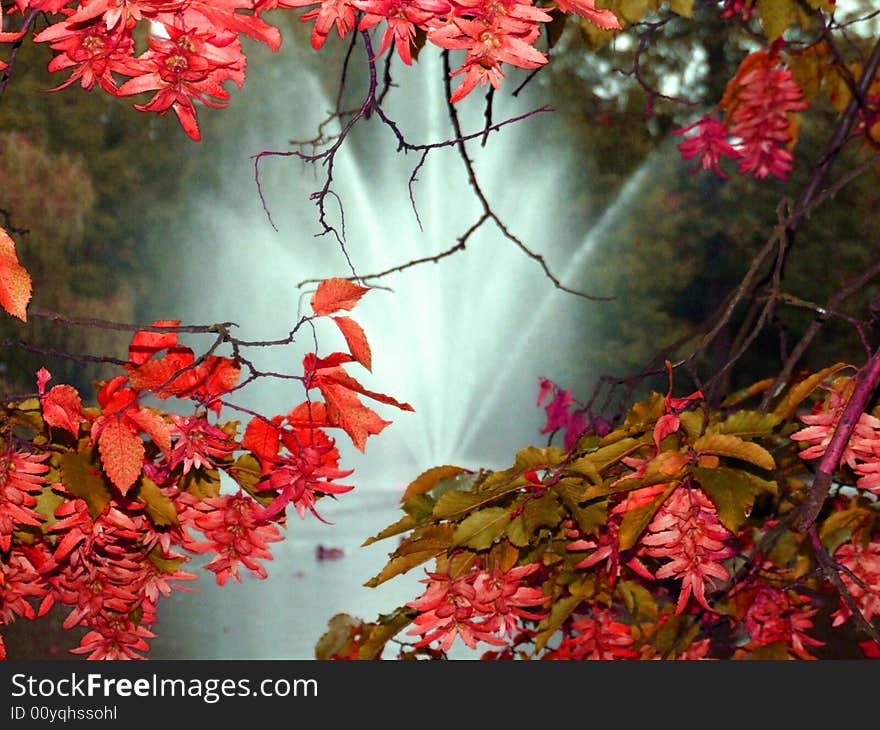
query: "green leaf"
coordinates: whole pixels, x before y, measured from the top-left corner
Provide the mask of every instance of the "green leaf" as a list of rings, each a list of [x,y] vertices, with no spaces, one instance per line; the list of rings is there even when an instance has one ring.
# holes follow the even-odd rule
[[[546,617],[542,619],[538,625],[538,632],[535,638],[536,642],[535,651],[540,652],[549,640],[583,600],[581,596],[569,596],[552,601],[550,612]]]
[[[62,482],[66,489],[77,497],[84,499],[88,506],[90,514],[94,518],[101,514],[109,502],[112,494],[112,485],[104,473],[94,448],[89,448],[85,451],[63,453],[60,458]]]
[[[698,438],[702,434],[704,422],[703,410],[698,411],[686,411],[678,415],[681,425],[684,431],[691,440]]]
[[[745,523],[754,503],[757,491],[755,483],[742,471],[725,468],[708,469],[699,467],[694,469],[694,474],[701,487],[716,507],[719,521],[731,532],[736,533]]]
[[[636,544],[639,538],[657,511],[678,485],[678,482],[673,482],[662,492],[656,496],[648,503],[634,509],[627,511],[624,515],[619,532],[619,547],[621,551],[630,549]]]
[[[646,441],[627,437],[602,447],[591,453],[572,461],[566,468],[566,472],[578,473],[588,477],[595,483],[602,482],[599,473],[616,463],[636,450],[646,443]]]
[[[512,545],[522,548],[530,545],[530,534],[526,527],[526,524],[522,514],[520,514],[510,522],[505,531],[505,535]]]
[[[562,509],[556,496],[552,491],[548,491],[538,499],[530,499],[526,502],[523,512],[526,529],[531,533],[535,533],[539,528],[544,527],[554,528],[561,522],[563,515]]]
[[[617,9],[615,13],[618,17],[622,17],[631,23],[636,23],[642,19],[648,9],[648,0],[618,0],[615,4]]]
[[[409,625],[417,614],[416,609],[402,607],[395,610],[392,614],[380,617],[379,623],[372,627],[362,640],[358,653],[358,660],[372,660],[380,658],[383,651],[388,641]]]
[[[782,641],[758,647],[752,650],[751,657],[754,660],[769,660],[774,661],[791,659],[789,652],[788,645]]]
[[[595,535],[607,523],[607,512],[608,504],[607,499],[595,502],[584,507],[579,502],[583,500],[584,496],[583,486],[569,480],[563,479],[552,487],[559,496],[582,532]]]
[[[758,0],[758,8],[764,33],[768,40],[772,42],[781,37],[790,24],[795,12],[795,0]]]
[[[735,435],[714,433],[704,435],[695,441],[693,445],[694,450],[702,454],[710,454],[732,458],[745,461],[767,470],[774,470],[775,462],[771,454],[759,444],[743,440]]]
[[[146,476],[142,476],[137,487],[133,492],[134,498],[146,503],[146,512],[153,524],[159,527],[179,524],[176,509],[171,499],[164,495],[156,484]]]
[[[42,432],[45,426],[42,414],[42,407],[39,399],[35,397],[33,398],[28,398],[18,403],[9,403],[6,407],[7,414],[11,422],[15,425],[21,426],[35,432]]]
[[[185,560],[185,557],[171,558],[164,557],[161,546],[157,546],[151,550],[148,556],[149,560],[163,573],[172,574],[178,570]]]
[[[496,538],[500,538],[511,521],[510,511],[506,508],[500,507],[491,507],[471,514],[456,527],[452,542],[454,546],[466,546],[478,550],[484,550],[490,548]]]
[[[773,412],[780,421],[787,420],[792,417],[803,400],[810,396],[813,392],[825,379],[849,366],[845,363],[838,363],[820,371],[800,381],[791,388],[776,406]]]
[[[390,560],[383,568],[379,574],[365,583],[365,587],[374,587],[433,558],[448,548],[452,542],[455,525],[448,523],[440,525],[431,525],[421,529],[402,543],[392,555]]]
[[[693,10],[694,0],[669,0],[669,8],[673,13],[686,18],[692,18],[693,14]]]
[[[437,502],[433,509],[433,516],[438,519],[450,519],[462,516],[479,507],[486,506],[505,496],[517,491],[527,483],[522,477],[514,477],[512,481],[505,481],[494,485],[493,488],[474,492],[451,491],[443,494]]]
[[[435,501],[432,497],[426,494],[422,494],[411,498],[402,505],[402,510],[413,519],[420,522],[431,516],[433,512]]]
[[[359,630],[361,622],[357,619],[345,613],[337,613],[328,622],[328,629],[319,639],[315,648],[315,659],[320,660],[329,660],[340,653],[343,648],[350,642]]]
[[[707,429],[707,433],[714,433],[753,437],[770,435],[775,427],[779,422],[779,417],[771,413],[763,413],[756,411],[744,410],[733,414],[723,421],[710,425]]]
[[[430,491],[441,481],[446,479],[450,479],[468,471],[461,467],[451,465],[435,466],[420,475],[408,485],[401,499],[402,502],[407,502],[412,498]]]
[[[393,524],[386,527],[373,537],[369,537],[362,543],[361,547],[365,547],[385,538],[406,532],[417,526],[417,521],[411,516],[407,514]]]
[[[36,499],[35,510],[46,519],[41,524],[41,529],[44,534],[58,521],[55,515],[55,510],[65,502],[65,498],[60,494],[52,489],[50,485],[45,485]]]
[[[182,475],[178,482],[178,488],[193,495],[202,500],[219,496],[221,483],[220,472],[216,469],[192,469],[186,475]],[[250,492],[259,477],[251,481],[252,471],[246,474],[241,472],[242,481],[236,480],[245,490]],[[235,478],[237,472],[234,471],[236,467],[232,466],[229,474]],[[244,455],[239,461],[245,458],[254,459],[249,455]]]
[[[645,587],[634,581],[622,581],[617,584],[616,590],[629,613],[634,619],[645,618],[655,620],[658,615],[658,608],[653,596]]]
[[[839,546],[851,540],[853,536],[872,516],[872,511],[855,503],[847,509],[835,511],[826,518],[820,528],[819,535],[822,543],[832,556]]]

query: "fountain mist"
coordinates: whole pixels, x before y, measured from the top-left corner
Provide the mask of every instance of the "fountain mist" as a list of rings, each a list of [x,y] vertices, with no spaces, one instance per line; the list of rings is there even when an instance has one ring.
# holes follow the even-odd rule
[[[465,252],[388,277],[358,305],[355,315],[368,334],[373,350],[373,374],[356,374],[368,386],[414,404],[415,414],[377,410],[395,423],[369,442],[364,456],[339,440],[344,464],[355,469],[356,490],[322,510],[335,526],[290,518],[289,539],[278,545],[268,580],[216,588],[204,575],[195,594],[179,594],[165,603],[153,652],[156,657],[309,657],[330,615],[340,610],[370,619],[381,610],[418,595],[417,575],[406,576],[372,591],[359,586],[379,569],[391,545],[359,549],[363,539],[394,519],[400,488],[426,468],[443,463],[504,469],[517,449],[536,440],[543,414],[533,407],[538,375],[559,376],[563,329],[587,337],[591,303],[556,290],[537,265],[488,225],[470,240]],[[173,312],[191,322],[235,320],[251,339],[284,336],[301,305],[300,279],[350,275],[342,252],[332,237],[312,237],[319,228],[309,194],[321,186],[325,169],[273,158],[263,168],[262,183],[278,232],[267,221],[255,189],[249,156],[263,149],[283,148],[290,136],[311,134],[333,104],[292,48],[287,69],[279,58],[266,84],[252,79],[231,110],[248,116],[247,131],[206,143],[206,152],[227,160],[217,192],[193,201],[191,270],[174,272],[174,277],[210,285],[174,305]],[[375,119],[361,124],[336,161],[334,189],[344,205],[348,252],[358,273],[366,274],[447,249],[481,213],[455,149],[433,151],[419,174],[414,193],[423,232],[408,200],[407,180],[418,158],[399,154],[388,129]],[[557,213],[572,160],[560,121],[545,113],[503,129],[471,153],[486,194],[503,220],[573,286],[600,289],[583,271],[594,241]],[[416,67],[397,70],[398,85],[383,105],[413,143],[436,141],[450,136],[438,57],[428,47]],[[256,383],[241,404],[272,416],[303,397],[297,384]],[[309,342],[301,348],[272,348],[260,366],[294,371]],[[537,88],[523,99],[498,98],[495,119],[519,114],[543,103]],[[475,95],[461,104],[465,132],[479,130],[484,109]],[[343,546],[346,559],[316,565],[313,553],[317,542]],[[341,347],[337,332],[319,331],[320,352]],[[283,81],[285,96],[270,92]]]

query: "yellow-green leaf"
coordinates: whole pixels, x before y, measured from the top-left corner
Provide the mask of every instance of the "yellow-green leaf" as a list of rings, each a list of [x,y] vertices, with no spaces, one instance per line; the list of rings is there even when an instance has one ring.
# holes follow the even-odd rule
[[[365,587],[375,587],[386,581],[419,565],[441,553],[450,544],[455,525],[450,524],[432,526],[432,530],[424,536],[411,538],[401,545],[395,552],[392,558],[383,568],[380,573],[365,583]]]
[[[673,482],[662,492],[653,498],[649,503],[628,511],[624,515],[619,532],[619,550],[627,550],[633,547],[657,511],[678,485],[678,482]]]
[[[541,527],[555,528],[561,521],[563,516],[562,509],[556,496],[552,491],[548,491],[538,499],[529,499],[526,503],[523,511],[523,515],[526,527],[530,533],[534,533]]]
[[[410,624],[417,613],[413,608],[398,608],[394,613],[388,616],[382,616],[379,623],[372,627],[364,637],[358,651],[358,660],[372,660],[380,658],[387,642]]]
[[[606,524],[608,504],[607,500],[601,500],[585,506],[581,505],[579,501],[584,501],[584,491],[583,486],[565,478],[552,487],[557,493],[582,532],[589,534],[598,534],[599,530]]]
[[[405,502],[414,497],[428,492],[436,486],[438,482],[455,477],[467,471],[465,468],[452,465],[443,465],[434,467],[424,472],[409,484],[400,501]]]
[[[714,433],[705,435],[695,441],[693,445],[694,450],[701,454],[711,454],[745,461],[767,470],[775,469],[775,462],[770,452],[758,444],[744,440],[734,435]]]
[[[25,427],[32,431],[38,432],[42,432],[44,428],[44,421],[42,415],[42,410],[40,402],[38,398],[29,398],[17,403],[11,403],[7,405],[6,409],[8,417],[13,424]]]
[[[758,9],[765,36],[772,42],[780,37],[790,24],[795,12],[795,0],[758,0]]]
[[[142,476],[136,489],[132,491],[136,499],[146,503],[146,512],[153,524],[159,527],[179,524],[176,509],[171,499],[164,495],[156,484],[146,476]]]
[[[615,16],[622,17],[631,24],[640,21],[647,11],[648,7],[648,0],[619,0],[615,3],[616,7]]]
[[[822,543],[832,555],[841,544],[849,541],[852,537],[872,516],[872,511],[858,504],[854,505],[846,509],[833,512],[821,525],[819,533]]]
[[[500,538],[511,521],[510,511],[506,508],[500,507],[491,507],[471,514],[457,526],[452,541],[454,546],[466,546],[478,550],[484,550],[489,548],[496,538]]]
[[[360,628],[361,622],[348,614],[340,613],[333,616],[328,622],[328,629],[319,639],[315,648],[315,659],[320,660],[330,660],[350,643]]]
[[[719,521],[731,532],[736,533],[746,521],[754,503],[756,493],[752,482],[742,471],[724,468],[709,469],[705,468],[695,468],[694,474],[701,487],[716,507]]]
[[[680,16],[688,18],[692,18],[693,14],[693,10],[694,0],[669,0],[669,9],[674,13]]]
[[[112,494],[112,485],[104,473],[94,448],[81,452],[67,452],[60,456],[62,483],[69,492],[85,500],[88,506],[90,514],[94,518],[101,514],[109,502]]]
[[[527,547],[530,543],[530,534],[526,527],[525,521],[522,515],[517,515],[508,525],[505,531],[505,535],[512,545],[519,547]]]
[[[37,497],[34,509],[45,518],[40,527],[45,534],[57,520],[55,516],[55,510],[64,503],[65,499],[62,495],[54,491],[49,485],[45,485]]]
[[[634,581],[622,581],[617,584],[616,591],[620,596],[627,610],[632,617],[636,619],[643,618],[656,619],[658,614],[658,608],[653,596],[645,587]]]
[[[385,538],[406,532],[414,528],[418,523],[413,517],[407,514],[403,516],[400,520],[386,527],[374,536],[367,538],[360,546],[365,547]]]
[[[707,429],[707,433],[717,433],[744,436],[765,436],[770,434],[779,422],[778,416],[772,413],[763,413],[756,411],[745,410],[734,413],[721,422],[710,425]]]
[[[178,488],[201,499],[213,498],[219,496],[221,483],[220,472],[216,469],[193,469],[181,477],[178,483]],[[242,481],[235,480],[248,491],[254,487],[259,477],[258,473],[253,480],[244,477]],[[246,457],[255,461],[252,456],[246,454]],[[252,471],[247,473],[253,475]]]
[[[538,625],[538,632],[536,636],[536,652],[540,652],[546,644],[553,636],[562,624],[572,613],[583,600],[580,596],[569,596],[552,601],[550,612]]]
[[[824,380],[849,366],[845,363],[838,363],[820,371],[800,381],[790,388],[784,397],[775,407],[773,413],[782,421],[792,417],[803,400],[810,396],[813,392]]]
[[[602,480],[598,473],[616,463],[636,450],[646,443],[646,441],[627,437],[602,447],[597,450],[572,461],[566,468],[566,472],[581,473],[596,483]]]

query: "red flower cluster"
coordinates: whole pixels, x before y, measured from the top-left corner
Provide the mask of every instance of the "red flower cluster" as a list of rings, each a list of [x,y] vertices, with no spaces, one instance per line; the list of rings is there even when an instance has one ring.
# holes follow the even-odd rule
[[[7,407],[0,429],[0,443],[7,444],[0,458],[0,627],[18,618],[34,619],[58,603],[68,609],[63,627],[88,629],[75,652],[93,659],[143,658],[157,617],[157,603],[182,582],[197,577],[180,569],[195,554],[208,554],[207,568],[221,586],[230,578],[240,582],[243,568],[264,579],[270,544],[283,539],[274,521],[282,520],[290,502],[303,517],[320,495],[351,490],[332,481],[352,472],[338,470],[339,452],[324,428],[344,429],[358,447],[388,424],[359,400],[359,393],[409,410],[387,395],[366,391],[342,366],[355,361],[369,363],[369,346],[362,330],[348,317],[336,317],[352,352],[336,352],[322,359],[311,353],[306,362],[328,365],[310,369],[300,379],[306,389],[317,388],[327,400],[313,398],[274,420],[255,415],[239,440],[237,423],[211,424],[208,416],[220,413],[226,395],[237,387],[241,369],[235,360],[215,355],[200,357],[177,341],[176,322],[162,321],[133,336],[124,373],[99,386],[98,408],[84,408],[78,392],[67,384],[47,388],[52,375],[43,368],[37,374],[38,409],[29,404],[26,418],[16,403]],[[339,278],[321,283],[311,301],[316,318],[352,308],[367,290]],[[141,402],[149,396],[163,400],[173,397],[194,402],[194,414],[165,413]],[[28,443],[21,434],[11,432],[16,416],[18,429],[31,429],[30,451],[9,444]],[[221,494],[221,471],[242,489]]]
[[[707,610],[712,610],[705,597],[706,584],[713,585],[714,580],[727,580],[730,574],[721,561],[735,554],[734,550],[724,543],[733,536],[718,520],[716,507],[701,489],[680,486],[666,500],[648,527],[648,534],[641,540],[644,555],[655,558],[668,559],[655,574],[656,579],[675,578],[683,580],[675,613],[683,612],[691,595]]]
[[[502,571],[497,565],[489,571],[475,565],[468,573],[456,578],[444,573],[428,573],[428,578],[421,581],[428,586],[422,596],[406,605],[419,611],[408,634],[423,637],[415,646],[424,646],[439,640],[442,651],[448,651],[458,635],[472,649],[481,641],[498,646],[506,646],[503,635],[514,636],[521,618],[535,619],[541,616],[531,609],[545,604],[549,599],[541,590],[524,584],[525,579],[540,569],[540,564],[534,563]]]
[[[552,20],[548,11],[534,7],[531,0],[279,0],[51,0],[16,0],[15,8],[22,13],[31,10],[64,16],[34,37],[35,42],[47,43],[57,53],[48,66],[50,71],[70,71],[69,77],[54,90],[78,83],[87,90],[97,85],[112,96],[122,97],[153,93],[147,102],[134,104],[137,110],[162,114],[172,110],[189,136],[198,141],[197,105],[224,108],[230,96],[224,84],[230,81],[240,87],[244,83],[246,60],[239,37],[248,36],[277,50],[281,43],[280,31],[260,17],[269,9],[314,6],[301,17],[305,21],[314,20],[312,46],[320,49],[335,26],[339,36],[387,23],[378,53],[384,52],[393,43],[403,61],[410,65],[417,31],[425,32],[429,41],[442,48],[466,51],[463,65],[452,74],[465,76],[451,100],[458,101],[479,84],[497,86],[504,77],[502,63],[532,69],[547,62],[547,57],[533,46],[541,34],[541,24]],[[577,13],[603,28],[622,27],[611,11],[596,9],[594,0],[558,0],[559,11]],[[141,51],[135,40],[145,25],[148,29],[147,48]],[[18,42],[24,33],[0,33],[0,43]]]
[[[761,179],[772,175],[785,181],[792,170],[793,156],[790,150],[795,141],[793,114],[808,108],[801,91],[790,71],[775,52],[759,50],[744,58],[737,73],[730,82],[719,106],[726,111],[725,123],[710,114],[687,126],[674,130],[674,134],[682,135],[697,130],[678,146],[685,160],[698,155],[702,169],[713,169],[722,176],[726,176],[719,166],[721,157],[740,159],[739,172]]]
[[[858,477],[856,486],[880,496],[880,419],[867,413],[862,413],[843,452],[842,462],[848,465]],[[829,389],[827,398],[815,404],[812,413],[798,416],[808,426],[792,434],[790,438],[796,441],[805,442],[808,446],[798,453],[802,459],[813,459],[822,457],[832,438],[846,405],[844,391],[851,381],[842,381]]]

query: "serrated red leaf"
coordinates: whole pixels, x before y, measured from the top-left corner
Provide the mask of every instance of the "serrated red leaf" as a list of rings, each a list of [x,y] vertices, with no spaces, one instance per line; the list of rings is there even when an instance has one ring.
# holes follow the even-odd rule
[[[323,281],[319,284],[310,301],[312,309],[316,315],[328,315],[343,310],[351,310],[369,289],[342,278],[331,278]]]
[[[104,471],[113,484],[117,487],[124,496],[134,484],[141,473],[145,452],[143,443],[127,424],[116,418],[110,417],[103,426],[98,441],[99,450]]]
[[[326,401],[328,420],[330,424],[342,428],[348,435],[357,449],[364,453],[367,438],[371,435],[377,435],[392,422],[383,419],[374,411],[362,403],[355,393],[341,385],[327,381],[320,389]]]
[[[399,401],[388,395],[368,390],[340,367],[341,368],[330,368],[318,371],[314,376],[318,387],[323,391],[323,384],[332,383],[351,391],[363,395],[372,399],[398,408],[405,411],[413,412],[414,408],[408,403]]]
[[[367,369],[371,371],[371,349],[364,331],[358,323],[349,317],[341,316],[332,318],[339,328],[343,335],[349,348],[351,354],[355,360]]]
[[[163,453],[167,454],[171,448],[171,426],[161,415],[156,412],[146,408],[139,408],[127,412],[126,415],[130,421],[134,423],[140,430],[147,434]]]
[[[79,393],[71,385],[61,384],[53,387],[48,393],[41,397],[44,421],[52,427],[63,428],[71,432],[74,436],[78,435],[79,425],[86,420],[82,414],[82,401]]]
[[[281,435],[278,427],[262,418],[254,417],[247,425],[242,441],[243,447],[253,453],[262,463],[269,462],[274,462],[279,452]]]
[[[32,286],[30,276],[25,268],[20,265],[15,249],[15,244],[13,240],[4,229],[0,227],[0,305],[10,314],[26,322],[26,309],[31,297]]]

